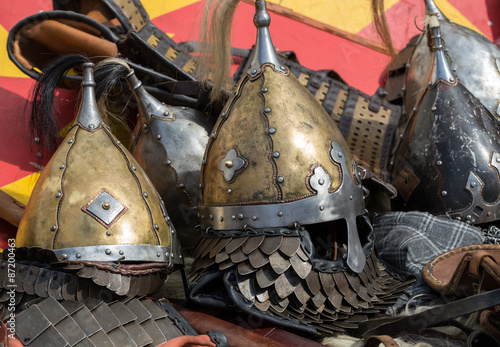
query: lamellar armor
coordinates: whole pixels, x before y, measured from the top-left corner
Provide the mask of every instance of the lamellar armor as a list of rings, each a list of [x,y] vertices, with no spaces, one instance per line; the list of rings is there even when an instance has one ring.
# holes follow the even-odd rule
[[[257,1],[254,22],[257,28],[257,44],[250,68],[223,110],[210,136],[201,171],[200,184],[201,193],[200,214],[202,237],[195,251],[196,260],[193,265],[191,299],[201,304],[224,306],[230,303],[275,324],[295,329],[304,334],[330,333],[343,329],[342,314],[370,308],[374,300],[383,301],[384,296],[397,289],[396,282],[384,270],[373,255],[372,229],[364,207],[362,186],[356,165],[338,128],[314,98],[278,59],[270,39],[269,30],[270,19],[264,1]],[[326,318],[331,324],[319,324]],[[374,286],[382,289],[375,295]]]
[[[461,47],[456,40],[467,40],[474,47],[479,47],[476,54],[492,55],[492,43],[487,44],[485,39],[457,25],[450,23],[433,3],[428,2],[428,15],[431,19],[414,52],[407,73],[406,104],[416,94],[415,104],[396,152],[392,174],[394,184],[398,190],[401,199],[395,201],[394,207],[398,209],[426,211],[438,215],[446,215],[452,218],[477,224],[495,221],[500,217],[499,207],[500,189],[499,171],[500,159],[500,125],[495,115],[500,81],[498,70],[494,66],[496,58],[481,64],[472,64],[471,59],[463,66],[467,53],[454,51]],[[429,63],[425,63],[424,55],[429,58]]]
[[[66,264],[68,270],[78,270],[77,275],[83,278],[92,278],[93,282],[121,295],[135,296],[139,292],[146,294],[155,291],[173,269],[175,264],[183,264],[175,231],[163,203],[148,177],[128,151],[112,134],[99,115],[94,95],[93,64],[87,62],[84,66],[84,80],[82,84],[82,99],[76,122],[70,129],[68,134],[42,172],[31,196],[17,233],[16,243],[21,258],[29,258],[48,263]]]

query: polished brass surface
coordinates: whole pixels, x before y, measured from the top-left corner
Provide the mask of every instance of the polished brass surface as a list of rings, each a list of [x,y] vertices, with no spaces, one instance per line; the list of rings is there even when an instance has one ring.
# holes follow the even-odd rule
[[[308,178],[315,166],[321,165],[333,180],[328,191],[335,192],[342,182],[342,173],[339,166],[330,159],[330,141],[336,142],[343,148],[348,163],[352,162],[352,158],[339,130],[310,93],[306,92],[301,84],[294,76],[276,71],[270,66],[265,66],[263,73],[254,79],[246,77],[223,111],[226,116],[221,117],[215,127],[213,136],[210,140],[205,165],[202,171],[202,203],[208,205],[229,205],[288,202],[302,199],[315,194],[314,190],[308,186]],[[236,172],[230,182],[225,178],[219,167],[221,161],[229,168],[228,163],[224,159],[231,148],[235,148],[242,159],[248,161],[247,165]],[[348,165],[351,177],[353,177],[352,165]]]

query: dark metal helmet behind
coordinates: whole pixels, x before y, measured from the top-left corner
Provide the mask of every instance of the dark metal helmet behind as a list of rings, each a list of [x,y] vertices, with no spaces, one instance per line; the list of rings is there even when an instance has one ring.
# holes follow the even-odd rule
[[[428,14],[425,34],[429,46],[424,47],[429,51],[430,63],[418,69],[426,68],[422,83],[426,85],[421,92],[410,117],[402,140],[397,148],[393,170],[393,183],[399,191],[401,204],[396,208],[425,211],[438,215],[447,215],[452,218],[477,224],[493,221],[500,218],[500,186],[499,182],[500,166],[500,124],[485,104],[480,101],[466,85],[469,76],[457,76],[454,72],[454,60],[447,55],[447,47],[453,43],[442,31],[443,23],[438,20],[439,12],[433,12]]]

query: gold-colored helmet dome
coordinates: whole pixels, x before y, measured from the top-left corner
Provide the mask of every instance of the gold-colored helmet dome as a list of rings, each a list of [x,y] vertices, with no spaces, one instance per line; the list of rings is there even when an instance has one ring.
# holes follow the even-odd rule
[[[200,179],[201,196],[200,211],[201,227],[208,232],[213,230],[227,234],[244,230],[287,227],[293,228],[295,224],[306,225],[345,219],[348,231],[347,254],[347,264],[354,272],[362,272],[366,259],[358,234],[356,217],[365,214],[362,188],[355,163],[341,134],[334,122],[313,97],[280,61],[271,42],[268,28],[270,20],[263,1],[256,1],[257,10],[254,20],[258,32],[255,53],[249,70],[226,105],[210,137],[204,159]]]
[[[30,199],[18,230],[16,242],[17,247],[39,247],[53,251],[59,261],[122,262],[157,262],[169,267],[180,254],[171,248],[176,247],[175,232],[160,197],[144,172],[122,144],[112,134],[103,122],[98,112],[94,93],[93,64],[83,63],[84,73],[82,99],[76,122],[41,174]]]

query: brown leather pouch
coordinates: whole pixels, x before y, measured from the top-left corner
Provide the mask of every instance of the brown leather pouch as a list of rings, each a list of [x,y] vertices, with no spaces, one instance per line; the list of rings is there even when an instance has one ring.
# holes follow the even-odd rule
[[[426,265],[423,270],[423,276],[425,281],[431,288],[443,294],[456,296],[457,298],[471,295],[480,291],[482,292],[492,290],[500,287],[500,245],[486,244],[481,244],[462,247],[447,252],[435,258]]]

